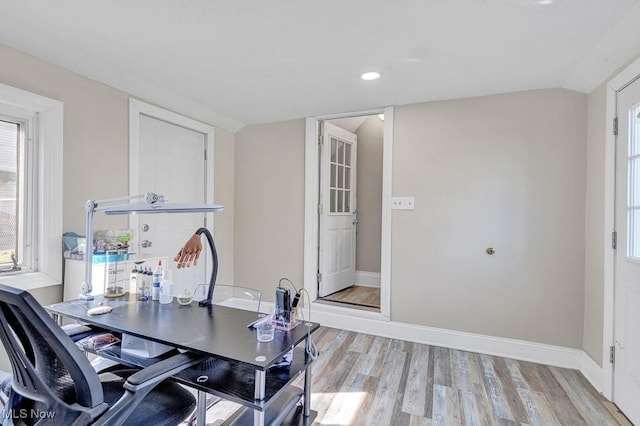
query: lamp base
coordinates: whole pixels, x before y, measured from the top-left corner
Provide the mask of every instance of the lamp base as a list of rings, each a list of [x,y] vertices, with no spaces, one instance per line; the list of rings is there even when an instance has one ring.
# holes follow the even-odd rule
[[[80,290],[79,299],[86,300],[93,300],[94,296],[90,294],[92,292],[91,287],[88,283],[87,281],[83,281],[80,286]]]
[[[198,302],[200,307],[206,307],[211,306],[214,304],[210,301],[206,300],[202,300]]]

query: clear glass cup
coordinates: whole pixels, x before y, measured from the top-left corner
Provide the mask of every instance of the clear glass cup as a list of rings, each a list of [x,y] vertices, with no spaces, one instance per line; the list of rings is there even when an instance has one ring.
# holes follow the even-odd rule
[[[257,334],[257,340],[260,342],[268,342],[274,339],[275,329],[274,325],[270,322],[267,321],[256,326]]]

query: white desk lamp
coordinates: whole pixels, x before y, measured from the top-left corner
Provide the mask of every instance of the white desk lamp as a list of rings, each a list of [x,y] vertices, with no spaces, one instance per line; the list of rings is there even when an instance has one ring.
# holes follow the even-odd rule
[[[116,198],[100,200],[88,200],[86,203],[86,236],[85,259],[85,280],[81,285],[81,292],[79,297],[83,299],[89,300],[93,299],[92,292],[93,224],[92,225],[94,212],[101,211],[108,215],[139,214],[187,213],[212,212],[217,212],[223,210],[224,206],[208,204],[194,204],[176,203],[172,204],[165,200],[164,196],[152,193],[146,193],[138,195]],[[116,205],[111,205],[117,202],[138,200],[143,199],[143,202],[132,203]]]

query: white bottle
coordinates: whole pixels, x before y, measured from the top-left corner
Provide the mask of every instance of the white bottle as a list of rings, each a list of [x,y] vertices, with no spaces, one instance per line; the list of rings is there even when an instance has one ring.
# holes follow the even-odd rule
[[[156,301],[159,300],[160,289],[160,285],[162,280],[163,273],[162,262],[160,259],[158,262],[157,268],[153,271],[152,276],[152,300]]]
[[[174,286],[173,282],[171,278],[171,269],[165,269],[163,275],[160,287],[160,291],[159,300],[161,304],[168,304],[172,302],[173,298],[173,294]]]
[[[135,264],[130,274],[129,283],[130,281],[129,292],[131,294],[135,294],[138,290],[137,280],[138,272],[136,267]]]

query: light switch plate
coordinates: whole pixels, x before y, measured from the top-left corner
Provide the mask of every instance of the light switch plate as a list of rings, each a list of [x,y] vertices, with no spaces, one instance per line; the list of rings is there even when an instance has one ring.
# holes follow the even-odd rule
[[[415,202],[414,197],[392,197],[392,210],[414,210]]]

